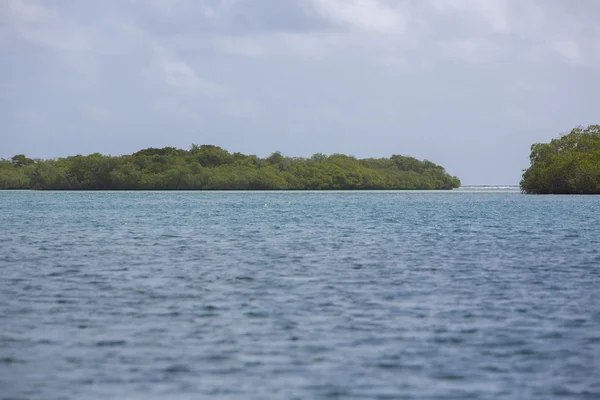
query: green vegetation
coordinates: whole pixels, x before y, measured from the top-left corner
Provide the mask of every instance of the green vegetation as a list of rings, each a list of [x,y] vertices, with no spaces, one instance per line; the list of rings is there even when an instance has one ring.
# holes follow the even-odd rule
[[[188,151],[171,147],[144,149],[133,154],[114,157],[96,153],[85,156],[80,155],[50,160],[34,160],[18,154],[8,160],[0,159],[0,189],[92,190],[278,190],[403,189],[452,189],[460,186],[459,178],[449,176],[442,167],[428,161],[420,161],[415,158],[395,155],[390,158],[360,159],[340,154],[326,155],[318,153],[307,159],[286,157],[277,152],[264,159],[239,153],[230,153],[220,147],[209,145],[192,145]]]
[[[540,143],[532,145],[530,159],[531,165],[524,173],[520,184],[523,192],[533,194],[600,194],[600,125],[591,125],[586,128],[579,127],[557,139],[553,139],[550,143]]]

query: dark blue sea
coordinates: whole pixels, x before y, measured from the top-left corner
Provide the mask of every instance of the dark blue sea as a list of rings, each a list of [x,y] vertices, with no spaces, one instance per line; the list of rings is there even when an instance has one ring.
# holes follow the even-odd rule
[[[600,196],[526,196],[514,190],[460,190],[437,192],[0,192],[0,399],[600,399]]]

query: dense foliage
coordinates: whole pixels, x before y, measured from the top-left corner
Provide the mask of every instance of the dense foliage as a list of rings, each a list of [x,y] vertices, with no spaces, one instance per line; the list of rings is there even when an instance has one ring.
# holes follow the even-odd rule
[[[340,154],[326,155],[318,153],[307,159],[286,157],[277,152],[264,159],[239,153],[230,153],[220,147],[209,145],[192,145],[188,151],[170,147],[144,149],[131,155],[107,156],[97,153],[86,156],[80,155],[50,160],[34,160],[18,154],[9,160],[0,159],[0,189],[102,190],[266,190],[281,189],[285,190],[388,189],[450,189],[460,186],[459,178],[449,176],[442,167],[428,161],[420,161],[415,158],[395,155],[390,158],[360,159]]]
[[[569,133],[557,139],[553,139],[550,143],[540,143],[532,145],[530,158],[531,166],[524,172],[521,186],[522,192],[534,194],[600,194],[600,125],[592,125],[585,128],[579,127],[574,129]]]

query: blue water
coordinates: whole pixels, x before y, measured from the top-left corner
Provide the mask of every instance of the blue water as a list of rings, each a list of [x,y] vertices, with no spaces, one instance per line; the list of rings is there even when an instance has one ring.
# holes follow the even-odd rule
[[[258,193],[154,192],[88,193],[50,192],[0,192],[0,399],[50,399],[502,399],[600,398],[600,197],[526,196],[514,191],[444,192]]]

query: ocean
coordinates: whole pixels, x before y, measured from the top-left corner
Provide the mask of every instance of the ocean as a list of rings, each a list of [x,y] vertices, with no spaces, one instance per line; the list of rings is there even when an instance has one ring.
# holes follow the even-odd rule
[[[600,399],[600,196],[530,196],[513,189],[484,188],[436,192],[82,192],[0,191],[0,399],[473,399]]]

